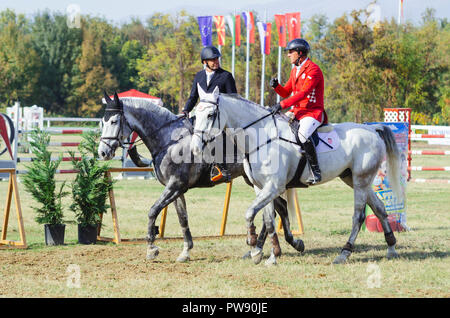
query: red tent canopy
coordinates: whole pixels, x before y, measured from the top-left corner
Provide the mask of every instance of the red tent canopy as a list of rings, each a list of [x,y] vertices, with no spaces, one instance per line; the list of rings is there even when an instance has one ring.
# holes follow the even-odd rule
[[[143,93],[134,89],[131,89],[131,90],[120,93],[118,93],[118,97],[121,98],[126,97],[142,99],[152,99],[153,101],[154,102],[160,106],[163,106],[163,103],[161,99],[157,97],[155,97],[145,93]],[[102,102],[105,103],[106,103],[105,99],[103,97]],[[110,98],[113,99],[115,95],[111,95]]]

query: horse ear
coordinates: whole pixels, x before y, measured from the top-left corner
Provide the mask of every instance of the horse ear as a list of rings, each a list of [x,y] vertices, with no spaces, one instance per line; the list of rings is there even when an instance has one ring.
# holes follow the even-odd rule
[[[105,90],[104,91],[104,96],[106,103],[113,101],[111,99]]]
[[[114,95],[114,101],[117,103],[119,103],[119,98],[117,92],[115,92]]]
[[[213,92],[213,97],[214,95],[215,100],[218,100],[219,94],[220,93],[219,88],[220,87],[216,86]]]
[[[200,99],[203,99],[205,97],[206,93],[197,82],[198,95],[199,94]]]

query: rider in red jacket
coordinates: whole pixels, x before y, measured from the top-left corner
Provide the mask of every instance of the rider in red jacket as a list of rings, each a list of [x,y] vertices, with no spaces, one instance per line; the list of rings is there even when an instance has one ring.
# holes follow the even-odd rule
[[[318,163],[315,148],[312,142],[308,139],[315,130],[323,123],[327,123],[327,116],[324,107],[324,80],[322,72],[318,65],[312,62],[308,57],[310,46],[304,39],[294,39],[288,43],[287,47],[289,59],[294,66],[291,72],[290,77],[285,86],[279,85],[277,77],[271,80],[270,84],[281,97],[286,98],[271,108],[274,113],[282,109],[290,108],[289,111],[293,113],[295,117],[300,123],[298,132],[302,147],[305,151],[305,155],[311,167],[313,173],[312,177],[308,180],[308,184],[314,184],[321,181],[321,174]]]

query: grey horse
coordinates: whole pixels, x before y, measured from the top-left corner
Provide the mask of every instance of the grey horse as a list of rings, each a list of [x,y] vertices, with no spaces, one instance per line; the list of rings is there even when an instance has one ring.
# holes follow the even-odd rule
[[[176,260],[180,262],[190,260],[189,250],[193,248],[193,242],[189,227],[184,194],[188,189],[198,187],[212,187],[220,183],[210,181],[211,162],[204,160],[196,160],[190,150],[190,144],[193,133],[192,126],[187,118],[178,116],[166,109],[144,99],[119,98],[115,92],[113,100],[105,93],[106,105],[101,140],[98,150],[99,157],[105,161],[114,158],[116,147],[123,146],[133,130],[138,134],[151,153],[155,173],[159,182],[165,186],[161,195],[151,208],[148,215],[149,219],[147,239],[148,240],[147,259],[155,259],[159,252],[158,247],[154,244],[157,234],[156,219],[163,208],[173,202],[181,225],[184,241],[184,248]],[[298,251],[303,252],[304,248],[303,240],[293,238],[290,227],[286,201],[278,196],[274,201],[274,207],[280,216],[284,230],[285,240]],[[274,227],[273,216],[263,218],[263,227],[257,240],[247,243],[252,246],[256,244],[262,248],[268,233],[275,233],[271,236],[273,245],[272,252],[277,256],[282,254]],[[233,178],[243,176],[247,183],[252,186],[244,172],[243,163],[228,163],[227,167]],[[143,166],[135,149],[130,152],[130,156],[137,165]],[[268,213],[275,213],[271,209]]]

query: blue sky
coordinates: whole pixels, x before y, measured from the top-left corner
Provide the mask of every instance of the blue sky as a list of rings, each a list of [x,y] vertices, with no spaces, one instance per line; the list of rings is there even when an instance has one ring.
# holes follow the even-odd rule
[[[132,17],[138,17],[144,19],[156,12],[175,13],[183,9],[194,15],[222,15],[249,9],[254,10],[262,19],[266,13],[269,20],[275,14],[300,11],[304,20],[315,14],[326,14],[331,21],[352,9],[361,9],[366,7],[374,0],[228,0],[224,1],[208,0],[145,0],[49,0],[0,0],[0,10],[7,8],[13,9],[17,12],[31,16],[35,13],[47,9],[53,11],[66,12],[66,8],[71,4],[76,4],[80,7],[81,13],[104,17],[109,20],[119,23],[126,22]],[[404,14],[406,19],[415,22],[420,21],[421,14],[428,6],[436,9],[437,16],[441,18],[446,17],[450,20],[450,0],[404,0]],[[398,0],[378,0],[382,18],[397,18],[398,10]]]

